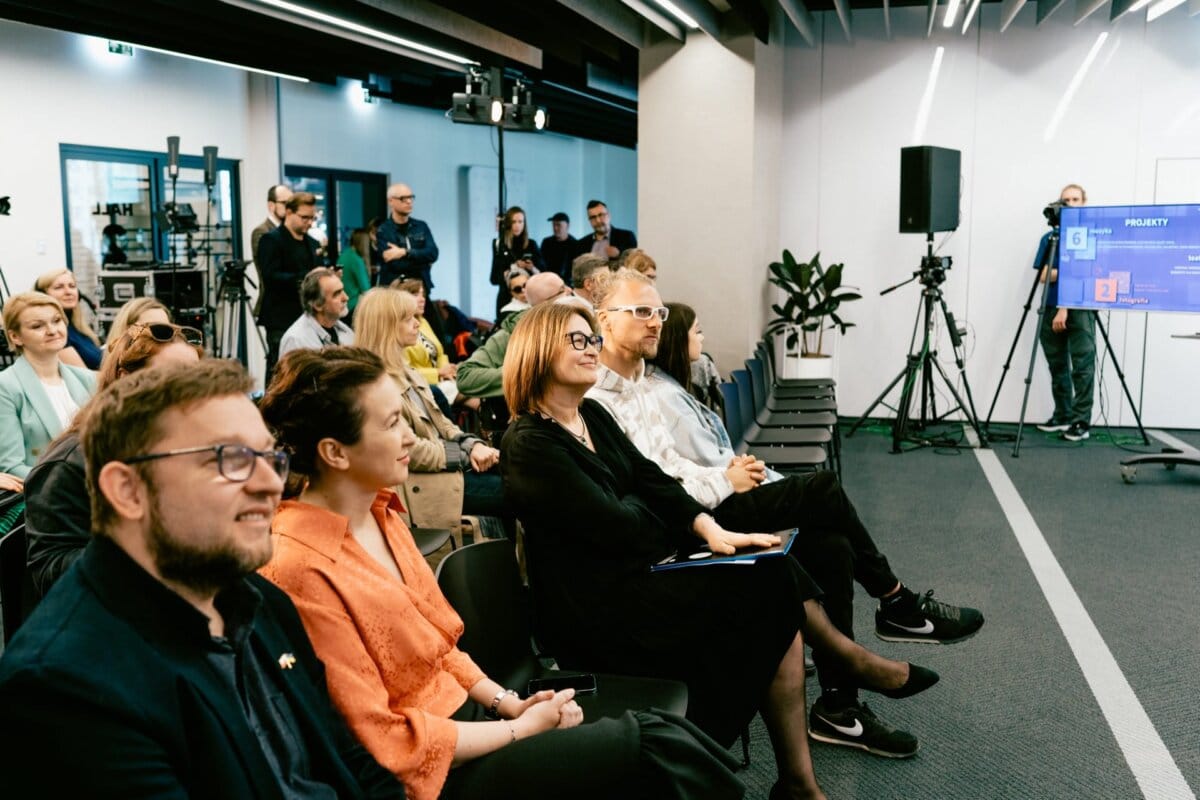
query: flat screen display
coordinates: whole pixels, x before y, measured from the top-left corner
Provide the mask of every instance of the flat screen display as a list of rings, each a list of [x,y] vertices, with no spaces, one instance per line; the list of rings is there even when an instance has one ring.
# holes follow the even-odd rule
[[[1154,205],[1062,207],[1061,212],[1058,288],[1058,304],[1062,307],[1102,310],[1200,312],[1200,204],[1185,205]]]

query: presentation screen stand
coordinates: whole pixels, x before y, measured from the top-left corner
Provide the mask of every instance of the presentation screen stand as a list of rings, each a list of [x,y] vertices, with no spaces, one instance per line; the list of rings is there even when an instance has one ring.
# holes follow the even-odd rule
[[[1138,466],[1145,464],[1163,464],[1168,470],[1172,470],[1178,465],[1200,466],[1200,450],[1187,446],[1180,448],[1164,447],[1162,453],[1140,455],[1126,459],[1121,462],[1121,472],[1124,482],[1130,484],[1134,482]],[[1175,336],[1171,338],[1191,339],[1200,340],[1200,333],[1189,335]]]

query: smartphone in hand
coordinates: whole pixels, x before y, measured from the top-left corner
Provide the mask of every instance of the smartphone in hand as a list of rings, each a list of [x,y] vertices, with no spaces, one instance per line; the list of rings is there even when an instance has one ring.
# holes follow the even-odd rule
[[[532,679],[528,681],[526,697],[530,696],[544,690],[562,691],[566,689],[575,689],[576,696],[593,695],[597,692],[596,678],[594,674],[569,674],[567,675],[557,676]]]

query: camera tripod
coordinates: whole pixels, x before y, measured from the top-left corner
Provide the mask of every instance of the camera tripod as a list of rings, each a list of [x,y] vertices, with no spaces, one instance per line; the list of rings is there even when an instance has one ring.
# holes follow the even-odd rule
[[[1060,233],[1058,210],[1062,203],[1051,203],[1043,212],[1051,228],[1041,262],[1035,270],[1035,276],[1024,306],[1010,349],[1002,368],[1002,373],[991,402],[984,429],[990,437],[991,419],[1039,285],[1044,286],[1037,313],[1037,322],[1028,366],[1012,456],[1019,457],[1020,448],[1034,369],[1040,342],[1040,333],[1049,300],[1048,284],[1042,284],[1042,273],[1057,268]],[[1144,444],[1149,445],[1150,441],[1141,422],[1140,413],[1129,389],[1105,327],[1099,315],[1095,314],[1095,323],[1104,341],[1106,350],[1115,368],[1122,388],[1132,410]],[[1082,313],[1095,313],[1084,310]]]
[[[904,381],[892,427],[892,453],[902,453],[901,442],[908,441],[924,447],[939,444],[930,438],[910,436],[909,428],[920,431],[940,422],[959,409],[975,432],[981,446],[987,447],[986,438],[979,424],[964,363],[959,353],[962,341],[957,325],[945,302],[939,286],[945,279],[950,259],[933,255],[933,233],[927,235],[927,253],[922,259],[920,269],[914,272],[912,277],[881,292],[883,296],[917,279],[923,287],[921,305],[915,323],[905,367],[886,387],[851,428],[846,436],[852,436],[897,384]],[[956,364],[963,385],[966,403],[938,360],[934,340],[935,305],[940,308],[950,336]],[[939,375],[957,404],[939,415],[936,408],[934,385],[934,371]],[[910,411],[920,380],[920,416],[913,420]],[[923,327],[923,337],[920,346],[916,346],[917,324]]]
[[[248,359],[246,330],[253,330],[265,353],[267,349],[265,340],[255,324],[245,285],[247,281],[252,287],[258,288],[245,272],[247,261],[232,260],[225,262],[220,283],[217,290],[218,306],[216,317],[219,325],[220,336],[214,348],[214,356],[228,358],[236,357],[243,365],[249,367]]]

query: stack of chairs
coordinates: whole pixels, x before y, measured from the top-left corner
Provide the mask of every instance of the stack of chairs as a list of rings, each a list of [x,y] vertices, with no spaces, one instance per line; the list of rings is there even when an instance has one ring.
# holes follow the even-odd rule
[[[760,341],[753,357],[745,361],[745,369],[735,370],[720,388],[725,406],[725,421],[736,453],[754,455],[779,472],[813,471],[820,469],[835,469],[840,475],[841,467],[835,381],[831,379],[803,379],[781,380],[776,376],[771,348],[766,342]]]

